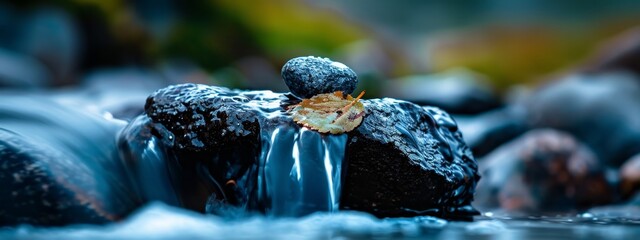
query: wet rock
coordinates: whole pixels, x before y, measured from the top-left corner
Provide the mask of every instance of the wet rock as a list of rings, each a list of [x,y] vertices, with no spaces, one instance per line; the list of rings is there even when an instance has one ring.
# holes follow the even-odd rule
[[[605,172],[594,153],[587,147],[571,136],[565,133],[547,129],[533,130],[511,142],[500,147],[479,161],[480,171],[484,179],[478,184],[475,206],[483,210],[488,210],[499,207],[507,211],[566,211],[572,209],[585,209],[591,206],[606,204],[614,200],[613,192],[605,176]]]
[[[172,86],[159,90],[149,97],[139,126],[131,126],[121,134],[126,138],[120,140],[121,146],[140,141],[140,137],[130,132],[142,128],[150,128],[153,135],[144,141],[156,141],[155,146],[160,145],[167,158],[163,158],[178,181],[174,183],[181,206],[198,211],[227,215],[238,215],[238,213],[223,213],[225,209],[261,213],[280,216],[298,216],[321,210],[328,211],[337,210],[336,205],[339,194],[341,164],[337,163],[343,161],[345,136],[324,135],[297,127],[282,106],[296,97],[265,91],[235,91],[224,88],[190,84]],[[137,158],[135,154],[127,154],[133,157],[128,161],[135,165],[146,160]],[[133,145],[132,151],[144,151]],[[235,206],[230,208],[224,205]]]
[[[347,153],[348,162],[341,205],[343,209],[366,211],[381,217],[394,216],[434,215],[449,218],[466,218],[476,214],[475,210],[470,206],[478,179],[477,166],[469,148],[465,144],[454,120],[446,113],[438,108],[422,107],[408,102],[387,98],[363,101],[367,114],[361,126],[350,132]]]
[[[145,106],[145,112],[154,122],[162,124],[169,132],[175,136],[175,145],[177,149],[196,152],[208,151],[216,152],[228,144],[243,143],[247,146],[255,146],[259,141],[258,135],[260,128],[260,110],[254,106],[247,104],[253,101],[260,105],[261,98],[265,101],[277,101],[280,96],[276,95],[265,96],[259,92],[248,92],[244,94],[224,88],[209,87],[204,85],[185,84],[171,86],[157,91],[147,98]],[[281,107],[277,105],[272,107]]]
[[[85,166],[71,162],[68,157],[55,150],[32,143],[24,137],[14,134],[0,128],[0,179],[3,183],[0,192],[0,201],[2,205],[0,216],[0,225],[32,224],[37,225],[63,225],[73,223],[104,223],[116,220],[123,216],[110,213],[109,209],[103,209],[101,201],[104,201],[104,196],[97,192],[98,190],[90,171]]]
[[[323,58],[310,56],[308,57],[300,57],[289,60],[282,68],[281,74],[290,91],[295,95],[301,98],[310,98],[315,95],[323,93],[329,93],[337,91],[342,91],[347,94],[351,94],[355,90],[357,83],[357,76],[355,72],[345,65],[341,63],[332,61],[327,58]]]
[[[62,225],[74,223],[104,223],[121,219],[142,204],[126,179],[127,175],[118,160],[115,148],[114,134],[125,124],[110,121],[84,112],[61,106],[41,97],[20,95],[12,95],[5,93],[0,98],[0,225],[30,224],[35,225]]]
[[[460,69],[455,70],[450,70],[439,74],[411,76],[393,80],[393,83],[389,85],[384,94],[388,96],[413,102],[422,105],[436,106],[452,114],[475,114],[485,112],[502,106],[501,101],[488,82],[479,75],[468,70]]]
[[[284,109],[298,100],[291,95],[274,93],[267,91],[234,91],[223,88],[187,84],[171,86],[158,91],[148,98],[141,125],[130,125],[124,132],[120,144],[130,145],[142,139],[129,131],[147,127],[149,135],[144,141],[154,141],[154,146],[160,145],[172,172],[184,177],[176,184],[182,201],[189,208],[205,212],[205,206],[212,198],[245,210],[277,215],[296,215],[319,211],[345,209],[366,211],[381,216],[437,215],[452,218],[466,218],[476,213],[470,205],[478,177],[476,164],[453,120],[441,110],[392,99],[363,100],[367,114],[361,126],[346,134],[336,135],[325,135],[297,126]],[[145,159],[130,159],[133,165]]]

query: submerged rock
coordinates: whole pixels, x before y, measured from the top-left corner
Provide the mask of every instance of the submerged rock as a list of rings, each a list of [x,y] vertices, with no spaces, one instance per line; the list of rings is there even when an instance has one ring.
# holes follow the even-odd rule
[[[329,93],[337,91],[341,91],[346,94],[350,94],[355,90],[357,83],[357,76],[355,72],[345,65],[341,63],[332,61],[327,58],[314,57],[311,56],[307,57],[300,57],[289,60],[283,67],[281,74],[286,84],[292,93],[297,96],[303,98],[310,98],[315,95],[325,93]]]
[[[148,98],[144,114],[122,132],[118,144],[129,153],[124,153],[127,163],[135,169],[139,164],[151,161],[136,153],[152,147],[156,159],[165,161],[178,196],[178,205],[197,210],[218,213],[219,206],[234,206],[225,208],[249,212],[258,212],[279,216],[301,215],[316,211],[332,211],[343,209],[367,211],[379,216],[437,215],[452,218],[465,218],[476,213],[470,205],[478,177],[476,164],[455,123],[447,114],[436,108],[424,108],[411,103],[392,99],[362,100],[367,113],[362,125],[349,133],[337,135],[327,135],[299,127],[284,109],[298,100],[290,94],[279,94],[267,91],[235,91],[224,88],[190,84],[172,86],[159,90]]]

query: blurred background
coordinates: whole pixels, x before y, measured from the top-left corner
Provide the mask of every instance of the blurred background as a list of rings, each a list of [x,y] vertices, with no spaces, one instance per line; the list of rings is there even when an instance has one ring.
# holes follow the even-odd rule
[[[328,57],[352,68],[358,75],[360,83],[356,92],[367,90],[365,98],[392,97],[409,100],[422,105],[434,105],[454,114],[469,146],[478,160],[484,181],[478,187],[478,204],[516,210],[571,206],[585,207],[630,201],[640,207],[640,126],[640,0],[489,0],[485,1],[455,0],[351,1],[271,0],[236,1],[232,0],[189,1],[167,0],[18,0],[0,2],[0,95],[11,93],[44,93],[55,100],[72,106],[77,105],[123,119],[130,119],[140,113],[146,97],[155,90],[171,84],[191,82],[245,89],[265,89],[282,92],[288,91],[280,76],[281,66],[291,58],[309,55]]]
[[[336,0],[316,1],[293,0],[219,1],[133,0],[58,0],[48,1],[29,0],[0,2],[0,85],[17,87],[36,88],[67,86],[82,83],[98,72],[105,74],[105,70],[134,69],[173,82],[199,82],[241,88],[287,91],[279,75],[280,67],[290,58],[305,55],[325,56],[344,63],[356,71],[369,97],[415,95],[411,90],[422,81],[435,81],[446,77],[480,82],[483,88],[501,95],[516,86],[534,86],[547,77],[581,63],[604,41],[640,23],[640,2],[632,0],[570,0],[558,1],[546,0],[434,1],[409,0],[389,2],[372,2],[363,0],[341,1]],[[422,76],[430,73],[443,73],[432,77]]]

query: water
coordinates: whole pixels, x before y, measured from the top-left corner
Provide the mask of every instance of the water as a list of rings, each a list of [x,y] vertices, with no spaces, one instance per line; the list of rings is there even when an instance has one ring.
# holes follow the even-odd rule
[[[174,95],[170,92],[165,95],[160,94],[154,101],[160,102],[152,107],[157,114],[143,115],[133,120],[118,136],[118,145],[122,158],[130,172],[129,180],[134,183],[141,198],[147,201],[160,201],[175,206],[227,216],[249,215],[257,213],[273,216],[300,216],[319,211],[333,212],[338,211],[347,138],[346,134],[336,135],[325,135],[297,126],[281,105],[287,100],[285,96],[267,91],[241,92],[194,85],[186,93]],[[185,105],[164,107],[160,103],[185,101]]]
[[[14,224],[19,215],[33,213],[19,221],[54,225],[77,222],[99,223],[113,221],[121,218],[140,204],[136,199],[131,197],[131,190],[126,181],[122,181],[125,171],[116,159],[115,133],[127,123],[95,114],[87,114],[86,109],[65,107],[54,103],[45,97],[36,95],[2,93],[0,100],[0,137],[3,143],[0,147],[1,163],[0,176],[2,184],[0,199],[0,224]]]
[[[46,99],[32,96],[4,96],[0,104],[0,122],[2,127],[22,136],[30,142],[42,144],[42,149],[66,156],[73,165],[79,164],[88,169],[95,184],[90,186],[113,197],[100,200],[115,203],[107,210],[112,211],[148,202],[133,214],[117,222],[104,225],[76,225],[48,228],[25,225],[0,228],[0,239],[128,239],[133,238],[156,239],[256,239],[377,238],[466,239],[474,238],[529,239],[638,239],[640,235],[640,218],[637,212],[606,209],[602,211],[568,215],[538,216],[514,215],[486,212],[471,222],[459,222],[427,217],[378,219],[366,213],[347,211],[336,212],[341,184],[342,154],[346,139],[345,135],[325,136],[291,125],[280,125],[261,133],[261,152],[255,165],[256,182],[262,192],[250,196],[270,204],[252,206],[261,207],[266,215],[253,215],[235,219],[202,214],[183,209],[180,195],[182,186],[173,182],[175,172],[171,170],[177,162],[166,162],[178,156],[166,146],[174,146],[175,137],[160,126],[152,124],[143,116],[136,119],[120,137],[127,140],[120,143],[120,155],[115,153],[116,142],[112,137],[125,126],[124,122],[109,119],[109,115],[95,115],[49,103]],[[324,211],[301,217],[287,217],[307,214],[314,210]],[[208,198],[212,193],[205,189]],[[158,135],[151,135],[154,130]]]
[[[601,223],[592,216],[562,216],[531,218],[512,218],[505,216],[478,216],[474,222],[451,222],[432,217],[379,219],[361,212],[316,213],[300,218],[282,218],[254,217],[238,220],[231,220],[209,215],[204,215],[154,202],[122,222],[103,226],[77,225],[61,228],[38,228],[23,226],[14,229],[8,228],[0,229],[0,238],[5,239],[158,239],[358,239],[366,238],[421,239],[604,239],[638,239],[640,232],[637,221],[632,223],[608,218],[607,223]]]
[[[338,210],[340,197],[342,165],[344,161],[344,152],[347,138],[346,134],[338,135],[322,135],[317,132],[291,125],[278,127],[272,132],[266,133],[268,141],[263,143],[264,155],[264,176],[265,185],[264,194],[268,193],[266,197],[271,204],[266,211],[267,215],[282,216],[300,216],[319,211],[333,212]]]

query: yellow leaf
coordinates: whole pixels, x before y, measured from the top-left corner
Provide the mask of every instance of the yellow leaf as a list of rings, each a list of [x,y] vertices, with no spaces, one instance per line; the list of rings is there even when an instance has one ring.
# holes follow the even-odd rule
[[[339,134],[351,131],[361,124],[365,113],[364,105],[359,101],[365,92],[361,92],[358,97],[354,98],[347,94],[346,96],[340,91],[332,93],[320,94],[316,95],[309,99],[303,99],[300,103],[288,107],[288,111],[292,114],[294,121],[298,124],[316,131],[323,133]]]

